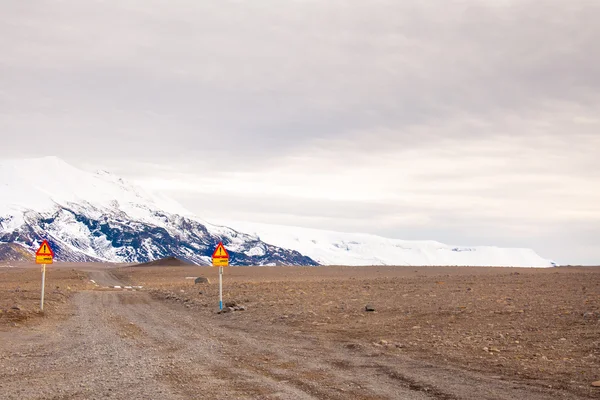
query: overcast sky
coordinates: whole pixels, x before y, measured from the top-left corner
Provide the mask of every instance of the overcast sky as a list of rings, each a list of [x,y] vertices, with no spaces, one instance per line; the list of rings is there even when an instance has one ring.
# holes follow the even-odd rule
[[[48,1],[4,0],[0,6],[0,112],[1,158],[56,155],[79,167],[108,169],[153,190],[165,192],[205,219],[232,219],[374,233],[404,239],[433,239],[456,245],[495,245],[533,248],[542,256],[564,263],[600,264],[600,9],[600,0],[369,0],[262,0],[242,1],[162,0]]]

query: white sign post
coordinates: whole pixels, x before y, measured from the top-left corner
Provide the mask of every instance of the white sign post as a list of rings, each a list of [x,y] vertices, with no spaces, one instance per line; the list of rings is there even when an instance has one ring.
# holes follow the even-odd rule
[[[222,310],[223,308],[223,267],[219,267],[219,309]]]
[[[43,264],[42,267],[42,280],[41,293],[41,297],[40,308],[42,312],[44,310],[44,306],[45,286],[45,282],[46,268],[46,264]]]

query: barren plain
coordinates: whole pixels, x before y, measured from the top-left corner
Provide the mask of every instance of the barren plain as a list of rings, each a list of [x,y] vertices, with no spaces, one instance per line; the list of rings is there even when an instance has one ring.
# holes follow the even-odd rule
[[[600,268],[566,267],[547,269],[431,267],[225,267],[224,286],[225,313],[218,313],[218,269],[209,267],[138,267],[56,264],[48,269],[45,313],[39,313],[40,268],[22,265],[12,268],[0,267],[0,399],[98,399],[102,398],[193,399],[600,399],[600,389],[591,385],[600,379]],[[193,277],[208,277],[210,284],[194,284]]]

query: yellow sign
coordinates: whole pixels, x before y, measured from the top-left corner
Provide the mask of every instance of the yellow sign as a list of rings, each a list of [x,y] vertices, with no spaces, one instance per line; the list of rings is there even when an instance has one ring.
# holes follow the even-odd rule
[[[213,258],[212,263],[213,261],[213,266],[218,267],[225,267],[229,266],[229,259],[227,258]]]

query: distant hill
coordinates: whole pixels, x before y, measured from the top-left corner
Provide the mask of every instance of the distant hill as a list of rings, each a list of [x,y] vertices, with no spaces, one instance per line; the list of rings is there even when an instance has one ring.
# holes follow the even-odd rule
[[[34,254],[24,247],[18,244],[14,243],[0,243],[0,262],[28,262],[26,261],[34,262]]]
[[[149,262],[133,265],[133,267],[146,267],[167,266],[196,266],[196,264],[180,259],[176,257],[168,257],[160,259]]]

